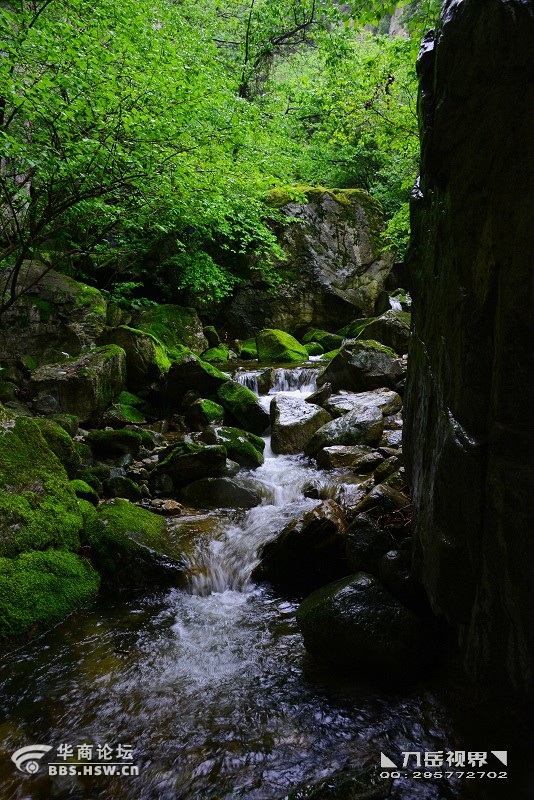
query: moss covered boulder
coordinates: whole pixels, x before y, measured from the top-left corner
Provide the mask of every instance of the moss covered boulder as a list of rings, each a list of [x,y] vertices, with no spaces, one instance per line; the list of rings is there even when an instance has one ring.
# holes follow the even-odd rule
[[[103,330],[106,319],[106,302],[98,290],[74,280],[53,270],[46,271],[46,266],[37,261],[25,261],[21,270],[18,283],[19,287],[32,286],[28,293],[22,295],[14,306],[3,313],[0,323],[0,360],[32,356],[41,360],[53,360],[63,351],[73,355],[79,354],[83,348],[91,345]],[[4,270],[0,276],[0,296],[8,271]]]
[[[185,348],[196,353],[200,353],[207,349],[208,343],[203,331],[202,324],[198,316],[196,309],[167,304],[169,305],[157,305],[138,312],[133,319],[133,326],[154,336],[164,345],[172,360],[180,357]]]
[[[204,477],[216,477],[224,474],[226,470],[226,461],[227,455],[225,447],[220,445],[203,445],[198,443],[180,442],[180,443],[162,452],[159,463],[152,472],[150,478],[151,483],[163,475],[169,476],[174,487],[178,487]]]
[[[225,412],[223,407],[219,404],[209,399],[197,398],[187,408],[184,415],[184,419],[190,430],[197,431],[202,431],[213,422],[222,422]]]
[[[298,363],[308,358],[308,354],[305,348],[291,335],[282,331],[274,329],[264,329],[256,334],[256,342],[259,361],[274,363]]]
[[[244,360],[253,360],[258,358],[258,351],[256,342],[256,338],[250,338],[244,341],[239,352],[240,358]]]
[[[391,348],[400,355],[408,353],[408,348],[410,336],[411,314],[400,309],[390,309],[382,315],[369,323],[365,329],[365,338],[377,341]]]
[[[343,341],[343,337],[338,334],[321,330],[314,329],[307,332],[302,338],[302,343],[305,345],[309,343],[319,343],[322,347],[322,352],[329,352],[333,350],[338,349],[342,346]]]
[[[217,442],[225,447],[228,457],[239,464],[244,467],[255,468],[262,465],[264,461],[263,451],[265,446],[265,442],[262,438],[251,433],[237,428],[229,427],[221,427],[216,430]]]
[[[189,391],[193,390],[203,397],[215,394],[220,386],[229,380],[228,376],[209,363],[201,360],[192,353],[188,353],[173,363],[167,376],[165,391],[166,398],[171,405],[180,406],[184,395]]]
[[[6,421],[0,428],[0,556],[14,557],[24,551],[51,548],[69,550],[76,550],[79,545],[79,532],[82,526],[82,518],[75,495],[68,483],[68,478],[64,468],[43,437],[37,423],[28,417],[18,417],[14,422]]]
[[[126,362],[124,350],[116,345],[110,345],[97,348],[82,356],[66,360],[60,363],[44,365],[32,373],[29,389],[36,411],[47,414],[61,412],[76,415],[83,424],[97,424],[105,410],[125,387],[126,379]]]
[[[181,550],[174,542],[163,517],[122,499],[116,499],[100,505],[97,509],[85,503],[86,516],[84,532],[84,543],[90,547],[91,558],[102,577],[103,586],[110,589],[123,588],[147,588],[157,585],[181,585],[183,581],[184,561]]]
[[[61,620],[76,608],[93,599],[99,591],[100,577],[88,560],[73,553],[54,549],[43,551],[24,552],[13,558],[0,557],[0,639],[18,635],[37,626],[46,627]]]
[[[178,498],[184,503],[195,508],[233,508],[250,509],[260,504],[262,500],[261,494],[255,488],[243,485],[234,479],[226,477],[202,478],[182,488]]]
[[[219,387],[217,394],[217,399],[226,410],[228,421],[232,421],[245,430],[258,435],[263,433],[269,426],[269,415],[259,403],[255,394],[249,389],[233,380],[228,380]]]
[[[72,438],[58,423],[50,419],[36,418],[34,421],[51,450],[57,457],[65,469],[69,478],[74,478],[75,475],[81,464],[81,458],[77,451]]]
[[[107,331],[100,340],[103,344],[115,344],[125,350],[127,379],[127,387],[134,392],[140,390],[152,382],[161,380],[170,368],[171,361],[163,344],[151,333],[123,325]]]
[[[395,352],[389,348],[371,339],[346,343],[319,376],[317,382],[319,386],[327,382],[331,384],[335,393],[341,389],[356,392],[362,392],[383,387],[394,388],[405,375],[405,365]]]

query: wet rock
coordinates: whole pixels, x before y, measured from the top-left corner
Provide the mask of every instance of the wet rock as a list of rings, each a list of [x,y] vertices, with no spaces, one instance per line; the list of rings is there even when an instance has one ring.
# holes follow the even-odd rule
[[[382,434],[384,423],[382,413],[379,409],[370,408],[363,412],[351,412],[322,426],[312,437],[305,449],[306,454],[313,456],[321,449],[337,445],[348,445],[373,444],[378,442]]]
[[[390,487],[400,492],[407,493],[408,489],[407,480],[405,470],[402,466],[400,469],[396,471],[391,474],[381,482],[385,485]]]
[[[350,524],[347,531],[346,544],[346,555],[348,566],[352,572],[366,572],[375,575],[379,575],[379,565],[382,558],[393,546],[394,542],[391,536],[379,526],[373,518],[361,512]]]
[[[179,499],[186,505],[196,508],[241,508],[248,509],[260,504],[262,500],[261,494],[250,487],[244,486],[227,477],[214,477],[212,478],[203,478],[187,485],[180,490]]]
[[[318,390],[314,392],[306,398],[305,397],[306,402],[317,405],[322,406],[327,402],[330,397],[332,393],[332,386],[328,383],[324,383]]]
[[[151,475],[149,484],[155,495],[157,493],[154,488],[154,480],[163,475],[170,477],[175,488],[179,487],[202,478],[219,476],[225,473],[226,465],[226,448],[219,445],[204,445],[182,442],[164,451],[161,455],[161,459]]]
[[[125,588],[152,588],[156,585],[173,586],[182,585],[184,581],[185,561],[182,550],[175,542],[167,527],[163,517],[131,503],[124,499],[116,499],[100,505],[87,520],[84,531],[84,541],[91,549],[91,558],[102,577],[104,587],[114,591]]]
[[[400,355],[407,354],[410,337],[410,327],[411,317],[410,313],[397,309],[390,309],[366,326],[365,331],[365,338],[377,341],[393,350]]]
[[[313,655],[335,666],[354,671],[362,671],[386,677],[389,681],[414,675],[427,663],[431,653],[424,625],[421,619],[404,606],[385,589],[374,576],[361,572],[330,584],[315,591],[304,600],[297,611],[297,622],[303,634],[306,649]]]
[[[429,609],[426,596],[420,584],[413,578],[411,567],[412,558],[410,550],[391,549],[382,556],[379,565],[379,577],[386,588],[403,603],[421,613],[428,613]]]
[[[386,512],[393,511],[407,507],[411,504],[410,498],[402,492],[397,491],[391,487],[382,483],[375,486],[355,508],[356,513],[360,513],[368,509],[376,507],[382,509]]]
[[[184,415],[184,419],[190,430],[195,431],[201,431],[213,422],[222,422],[224,415],[224,408],[219,404],[208,399],[196,398],[187,408]]]
[[[228,380],[219,387],[217,394],[217,399],[228,413],[228,422],[235,420],[238,426],[249,432],[260,435],[269,427],[269,415],[258,402],[256,395],[244,386],[232,380]]]
[[[403,434],[402,429],[398,430],[385,430],[379,443],[380,447],[397,448],[402,447],[402,442]]]
[[[308,343],[319,343],[322,347],[322,352],[329,352],[340,348],[343,343],[343,337],[338,334],[330,333],[326,331],[313,329],[315,330],[308,331],[302,338],[302,342],[304,345]]]
[[[29,393],[36,409],[40,410],[39,399],[46,400],[47,411],[41,407],[41,413],[65,413],[77,416],[82,424],[97,424],[105,410],[125,387],[126,375],[126,366],[124,350],[116,346],[111,345],[95,349],[83,356],[69,359],[57,364],[49,364],[36,369],[32,374],[29,387]]]
[[[167,375],[165,393],[166,399],[175,406],[179,407],[185,394],[191,390],[197,391],[197,396],[205,397],[216,393],[219,387],[229,380],[228,376],[212,365],[198,359],[193,353],[181,355],[181,359],[173,363]]]
[[[173,494],[174,490],[174,484],[170,475],[163,472],[159,473],[156,471],[151,471],[148,481],[148,487],[151,494],[155,497],[166,497]]]
[[[380,778],[377,770],[342,769],[322,779],[305,785],[285,796],[282,800],[387,800],[391,795],[391,779]]]
[[[391,456],[382,461],[382,462],[375,470],[374,475],[375,481],[377,484],[382,482],[399,469],[401,462],[397,456]]]
[[[330,414],[322,408],[297,397],[281,395],[273,398],[270,408],[270,415],[272,432],[271,441],[271,446],[274,453],[293,454],[302,452],[316,431],[332,419]]]
[[[270,363],[289,363],[294,362],[299,363],[308,359],[308,354],[306,350],[293,336],[280,330],[272,329],[264,329],[256,334],[256,341],[258,356],[259,360]]]
[[[325,407],[333,417],[338,417],[350,412],[363,411],[369,408],[377,408],[381,410],[384,415],[389,415],[401,409],[402,405],[402,399],[396,392],[383,388],[368,392],[352,393],[346,392],[334,395],[325,403]]]
[[[307,592],[346,573],[347,567],[345,556],[346,531],[347,525],[343,510],[334,500],[327,500],[306,514],[301,519],[291,523],[283,530],[275,540],[265,545],[262,550],[260,563],[253,573],[253,577],[258,580],[266,580],[293,592]]]
[[[317,383],[321,385],[326,382],[330,382],[335,393],[342,389],[354,392],[362,392],[385,387],[394,389],[403,376],[405,371],[404,365],[394,351],[376,342],[370,341],[358,341],[345,344],[319,376]]]
[[[226,450],[228,457],[243,467],[256,468],[260,466],[264,463],[263,451],[265,446],[265,441],[259,437],[246,431],[240,429],[229,427],[221,427],[216,430],[216,440],[217,444],[221,444]]]
[[[382,455],[372,448],[364,445],[355,445],[349,446],[335,445],[321,449],[316,456],[317,465],[323,469],[336,469],[348,467],[357,472],[367,473],[373,469],[384,460]]]
[[[276,372],[273,367],[269,367],[262,371],[258,377],[258,391],[260,395],[268,394],[275,384],[275,380]]]
[[[137,501],[141,499],[142,493],[139,486],[126,476],[116,475],[104,481],[103,488],[105,496],[111,498],[124,498],[133,501]]]

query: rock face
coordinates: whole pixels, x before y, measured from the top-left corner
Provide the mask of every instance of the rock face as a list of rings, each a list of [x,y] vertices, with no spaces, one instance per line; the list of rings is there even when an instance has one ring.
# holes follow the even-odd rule
[[[405,372],[402,362],[394,351],[372,340],[363,340],[345,344],[319,376],[317,382],[319,386],[327,382],[331,384],[335,393],[341,389],[359,392],[385,387],[395,388]]]
[[[72,355],[80,354],[82,347],[90,346],[102,331],[106,322],[106,303],[98,290],[80,283],[66,276],[51,270],[39,280],[45,266],[37,262],[24,262],[19,281],[20,286],[30,286],[35,281],[39,281],[15,305],[4,313],[0,325],[0,360],[15,360],[19,357],[32,356],[54,361],[62,351]],[[0,296],[4,284],[0,278]]]
[[[534,50],[534,3],[499,0],[444,2],[437,39],[426,39],[419,61],[421,83],[422,173],[412,206],[412,244],[408,257],[415,311],[406,399],[405,455],[411,479],[416,530],[415,567],[427,590],[434,610],[456,624],[467,667],[478,680],[510,685],[525,694],[534,690],[534,628],[531,621],[534,604],[534,539],[532,535],[534,514],[533,411],[534,326],[532,278],[534,182]]]
[[[306,325],[335,330],[359,316],[370,316],[393,264],[392,254],[382,252],[379,237],[383,222],[383,214],[379,203],[362,190],[329,190],[305,187],[307,202],[293,201],[287,193],[275,189],[267,201],[271,205],[282,209],[283,214],[294,220],[280,227],[278,234],[280,242],[287,254],[287,262],[281,267],[287,274],[289,285],[277,291],[275,298],[262,284],[254,284],[240,290],[224,310],[224,320],[237,337],[245,338],[266,327],[293,332]]]

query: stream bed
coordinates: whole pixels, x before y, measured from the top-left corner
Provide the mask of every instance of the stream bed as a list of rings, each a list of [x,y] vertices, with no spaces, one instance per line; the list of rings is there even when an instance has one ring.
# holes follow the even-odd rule
[[[92,608],[77,613],[49,632],[7,656],[0,665],[0,797],[4,800],[91,800],[225,800],[230,797],[263,800],[310,796],[305,787],[348,769],[367,775],[379,774],[381,751],[398,763],[402,752],[449,751],[461,749],[444,706],[427,687],[413,686],[400,691],[372,684],[356,676],[334,676],[307,655],[294,618],[299,599],[280,596],[270,586],[253,584],[250,577],[262,546],[286,526],[320,501],[303,496],[303,489],[313,482],[326,497],[332,489],[332,474],[322,473],[304,456],[274,456],[267,440],[265,465],[243,477],[262,487],[263,503],[247,512],[219,511],[176,518],[171,524],[179,537],[185,528],[197,532],[190,561],[189,587],[101,598]],[[436,800],[460,797],[453,782],[408,781],[395,780],[387,796],[407,800]],[[51,747],[34,775],[18,772],[9,757],[16,750],[31,743]],[[134,766],[120,775],[100,774],[88,766],[101,764]],[[300,385],[276,386],[274,391],[309,393],[314,386],[301,381]],[[343,483],[342,475],[336,477],[337,491]]]

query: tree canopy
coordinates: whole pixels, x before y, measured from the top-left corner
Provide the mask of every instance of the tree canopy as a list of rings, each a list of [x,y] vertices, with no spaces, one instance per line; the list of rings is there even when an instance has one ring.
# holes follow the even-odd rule
[[[15,302],[22,287],[21,272],[28,257],[90,277],[103,267],[119,276],[154,272],[154,280],[178,290],[209,300],[220,300],[243,276],[243,255],[269,276],[276,245],[262,197],[271,186],[301,183],[365,187],[382,201],[391,219],[399,214],[414,176],[417,153],[414,64],[418,36],[391,38],[374,30],[362,33],[362,24],[377,23],[397,5],[389,2],[352,2],[350,13],[331,2],[272,0],[202,0],[197,4],[159,0],[95,0],[11,0],[0,3],[0,35],[3,43],[0,68],[0,312]],[[436,0],[419,0],[406,5],[408,23],[420,27],[425,14],[436,14]],[[395,234],[402,239],[402,223]]]

